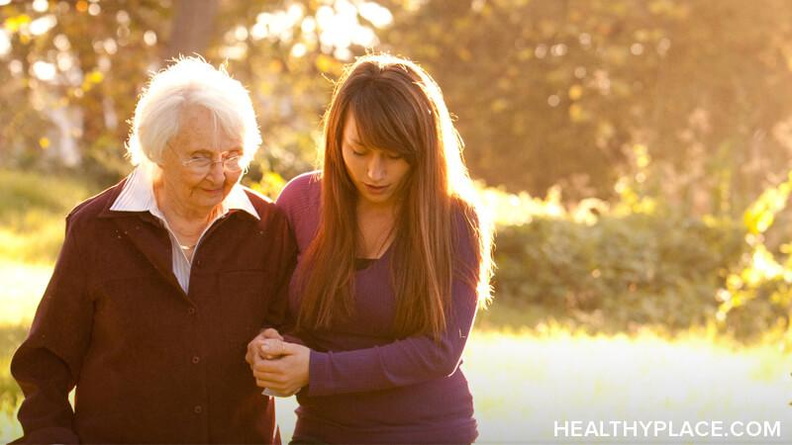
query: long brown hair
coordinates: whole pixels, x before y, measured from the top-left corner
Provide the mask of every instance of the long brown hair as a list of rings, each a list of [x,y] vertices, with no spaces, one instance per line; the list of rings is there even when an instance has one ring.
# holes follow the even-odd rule
[[[298,274],[302,276],[302,298],[298,327],[328,328],[334,319],[351,315],[354,309],[354,265],[358,230],[356,214],[357,191],[346,170],[342,155],[343,128],[348,115],[353,114],[358,128],[358,135],[364,145],[394,151],[403,156],[410,166],[401,191],[402,196],[398,212],[391,275],[397,301],[395,327],[400,336],[429,333],[437,340],[444,330],[451,300],[451,284],[454,277],[454,248],[458,234],[454,227],[454,212],[463,215],[477,254],[479,270],[461,274],[478,288],[481,303],[490,299],[489,282],[492,267],[491,254],[492,233],[486,221],[476,210],[473,186],[461,157],[462,143],[454,127],[438,86],[421,67],[405,59],[382,54],[363,56],[347,67],[336,85],[330,105],[324,116],[324,155],[322,173],[320,222],[317,235],[308,248]]]

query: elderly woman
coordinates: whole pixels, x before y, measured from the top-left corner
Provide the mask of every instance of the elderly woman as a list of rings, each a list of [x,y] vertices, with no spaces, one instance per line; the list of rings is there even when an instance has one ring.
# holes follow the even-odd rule
[[[18,414],[25,434],[19,443],[280,443],[271,399],[261,394],[244,360],[246,343],[264,328],[280,326],[285,310],[284,292],[295,260],[295,246],[284,215],[269,202],[238,183],[261,141],[249,95],[240,83],[201,60],[188,57],[155,75],[137,104],[128,148],[136,168],[125,180],[76,207],[67,218],[66,238],[52,277],[34,319],[29,335],[14,356],[10,369],[26,396]],[[73,409],[68,399],[71,389],[76,389]]]

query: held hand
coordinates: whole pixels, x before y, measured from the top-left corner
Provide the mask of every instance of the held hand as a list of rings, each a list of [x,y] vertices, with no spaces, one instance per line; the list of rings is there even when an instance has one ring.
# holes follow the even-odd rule
[[[257,336],[249,342],[245,359],[253,370],[253,367],[258,361],[275,357],[264,357],[260,352],[262,343],[268,339],[275,339],[283,341],[283,338],[276,329],[268,328],[263,331]]]
[[[280,396],[289,396],[296,393],[309,382],[309,371],[310,349],[298,344],[285,342],[277,339],[265,339],[260,346],[260,355],[271,356],[278,356],[276,359],[257,361],[253,366],[253,372],[258,386],[267,389],[270,394]]]

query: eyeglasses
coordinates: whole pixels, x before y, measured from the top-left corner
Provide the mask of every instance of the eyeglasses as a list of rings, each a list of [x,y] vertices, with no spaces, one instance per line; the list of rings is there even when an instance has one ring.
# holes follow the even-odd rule
[[[223,157],[216,162],[212,157],[204,155],[194,155],[189,159],[182,161],[182,165],[192,171],[199,173],[208,172],[215,164],[220,163],[222,164],[225,171],[236,172],[243,170],[240,164],[241,159],[241,155],[232,155],[227,157]]]
[[[225,172],[238,172],[242,170],[242,165],[240,164],[242,156],[238,154],[234,154],[227,156],[222,156],[220,160],[214,160],[213,157],[203,154],[195,154],[188,159],[181,161],[182,165],[195,174],[207,174],[215,164],[221,163]]]

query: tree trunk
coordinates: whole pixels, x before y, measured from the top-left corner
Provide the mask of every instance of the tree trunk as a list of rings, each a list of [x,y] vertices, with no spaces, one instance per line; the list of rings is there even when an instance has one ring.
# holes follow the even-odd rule
[[[218,0],[175,0],[171,37],[167,50],[166,59],[183,55],[187,56],[195,54],[202,55],[208,45],[213,33],[218,7]]]

